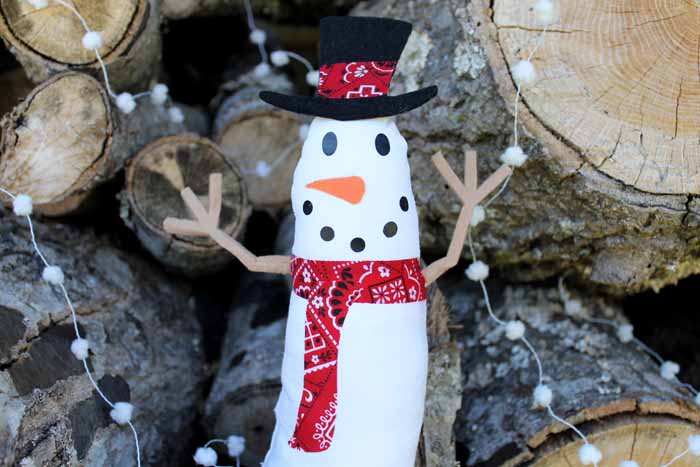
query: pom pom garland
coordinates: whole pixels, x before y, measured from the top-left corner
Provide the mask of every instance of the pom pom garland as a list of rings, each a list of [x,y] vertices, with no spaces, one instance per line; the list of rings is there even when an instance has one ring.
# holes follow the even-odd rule
[[[184,113],[182,111],[179,107],[173,106],[168,109],[168,113],[170,120],[174,123],[183,123],[185,119]]]
[[[271,68],[269,64],[265,62],[262,62],[259,64],[254,68],[253,73],[254,77],[258,78],[258,79],[266,77],[271,73]]]
[[[299,128],[298,132],[299,138],[302,141],[306,140],[307,137],[309,132],[309,128],[310,128],[308,124],[302,124]]]
[[[257,162],[255,170],[257,175],[262,178],[266,178],[270,173],[271,172],[271,168],[269,164],[267,162],[263,161],[259,161]]]
[[[551,24],[555,22],[556,18],[555,7],[551,0],[538,0],[534,8],[537,20],[539,24],[546,26]]]
[[[102,38],[100,33],[95,31],[87,31],[82,38],[82,44],[85,49],[94,51],[102,47]]]
[[[537,407],[544,408],[548,407],[551,405],[553,398],[553,392],[548,386],[543,384],[539,384],[535,389],[533,393],[534,402]]]
[[[694,399],[695,403],[700,406],[700,393],[696,394],[696,395]]]
[[[150,96],[152,102],[156,105],[163,105],[166,101],[168,99],[169,89],[167,85],[159,83],[152,88]]]
[[[662,363],[660,369],[660,373],[661,377],[667,380],[674,380],[679,372],[681,367],[675,362],[671,361],[666,361]]]
[[[29,195],[23,194],[18,194],[13,200],[13,211],[15,215],[20,216],[28,216],[32,214],[33,210],[33,203],[32,199]]]
[[[688,450],[692,455],[696,456],[700,456],[700,435],[690,435],[688,438]]]
[[[135,99],[134,99],[133,95],[127,92],[125,92],[118,95],[116,99],[116,105],[123,113],[127,114],[131,113],[135,109],[136,105]]]
[[[633,330],[634,330],[633,326],[628,324],[624,324],[617,327],[617,336],[620,341],[624,343],[630,343],[634,338]]]
[[[307,73],[305,78],[308,85],[313,87],[317,87],[319,84],[320,75],[318,70],[312,70],[308,72]]]
[[[472,281],[482,281],[488,277],[489,272],[489,268],[484,262],[477,260],[472,263],[465,271],[465,275]]]
[[[534,66],[530,60],[521,60],[515,65],[511,68],[511,72],[514,79],[517,85],[520,86],[532,84],[537,78],[537,74]]]
[[[505,328],[505,334],[508,339],[512,341],[518,340],[524,337],[525,331],[525,326],[521,321],[517,320],[513,320],[506,323]]]
[[[270,60],[274,66],[279,67],[285,66],[285,65],[289,64],[290,60],[289,55],[284,51],[279,50],[273,51],[270,55]]]
[[[507,148],[501,156],[499,160],[503,163],[513,167],[519,167],[523,165],[527,159],[527,155],[523,152],[522,148],[516,145]]]
[[[193,458],[196,464],[207,467],[214,467],[218,461],[218,457],[216,451],[209,447],[201,447],[197,449]]]
[[[121,425],[125,425],[131,422],[132,417],[134,408],[133,405],[127,402],[116,402],[113,408],[110,412],[110,416],[117,424]]]
[[[266,39],[266,32],[260,29],[253,29],[250,33],[249,38],[250,42],[257,45],[261,45],[265,43]]]
[[[639,467],[638,463],[636,461],[632,460],[625,460],[621,462],[620,461],[619,467]]]
[[[65,279],[64,274],[60,267],[51,265],[45,267],[42,272],[42,279],[47,282],[53,285],[59,286],[63,284]]]
[[[226,444],[229,457],[239,457],[245,450],[245,438],[240,436],[232,435],[226,439]]]
[[[579,450],[578,454],[580,462],[585,465],[597,465],[602,459],[602,454],[598,448],[594,445],[589,443],[585,443]]]
[[[76,358],[81,361],[87,359],[89,354],[89,344],[87,340],[82,338],[78,338],[73,340],[70,347],[71,351]]]
[[[483,206],[478,205],[474,207],[474,208],[470,222],[470,225],[473,227],[477,226],[480,223],[485,219],[485,210]]]
[[[47,7],[48,5],[48,0],[27,0],[27,2],[37,9],[41,9]]]

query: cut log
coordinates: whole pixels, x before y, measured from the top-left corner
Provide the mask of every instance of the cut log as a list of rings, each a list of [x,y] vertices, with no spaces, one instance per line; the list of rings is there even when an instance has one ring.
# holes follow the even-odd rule
[[[26,0],[1,0],[0,5],[0,36],[34,82],[40,82],[59,72],[78,69],[101,77],[99,64],[94,52],[83,47],[82,40],[86,30],[79,18],[67,8],[52,1],[47,7],[38,9]],[[161,54],[160,15],[157,2],[152,0],[67,0],[84,18],[91,30],[101,32],[103,46],[99,50],[108,71],[111,84],[116,91],[122,90],[143,91],[154,76],[158,73]]]
[[[519,319],[526,324],[526,335],[542,359],[545,381],[554,393],[552,407],[556,414],[577,425],[602,452],[604,465],[614,466],[627,459],[633,459],[641,465],[662,465],[686,449],[688,435],[697,432],[700,412],[687,391],[660,376],[659,366],[633,343],[621,343],[613,326],[582,321],[582,317],[603,318],[624,324],[624,316],[617,306],[588,294],[580,299],[582,310],[578,315],[566,314],[556,288],[491,286],[496,316],[503,320]],[[538,379],[537,367],[524,344],[507,339],[502,328],[489,319],[479,286],[459,277],[443,285],[455,313],[455,323],[462,328],[455,336],[462,345],[462,369],[465,376],[463,403],[455,429],[462,466],[504,466],[527,465],[564,467],[579,464],[577,451],[584,444],[570,429],[549,417],[545,411],[534,408],[532,393]],[[673,465],[690,466],[695,462],[690,456]]]
[[[131,401],[135,407],[133,422],[139,433],[144,465],[177,465],[190,453],[182,451],[190,438],[204,378],[200,331],[191,303],[189,288],[175,282],[144,262],[117,250],[90,232],[59,224],[37,223],[35,227],[43,252],[50,263],[60,266],[66,274],[65,286],[75,305],[82,333],[90,342],[91,353],[88,361],[101,388],[114,401]],[[116,425],[109,417],[109,410],[92,388],[81,363],[71,354],[70,345],[75,337],[70,312],[60,291],[41,280],[42,263],[33,251],[26,223],[0,208],[0,252],[0,358],[0,466],[48,466],[107,465],[136,466],[133,436],[129,428]]]
[[[67,72],[51,78],[34,89],[25,100],[3,119],[0,143],[0,186],[16,193],[26,193],[33,197],[36,211],[46,215],[55,216],[69,214],[79,209],[100,184],[112,178],[136,151],[160,136],[182,132],[185,126],[171,121],[166,110],[154,106],[149,99],[139,100],[136,109],[130,114],[123,114],[112,104],[100,83],[86,74]],[[199,112],[186,109],[185,125],[206,132],[204,118]],[[3,197],[5,204],[10,198]]]
[[[222,249],[208,237],[177,236],[164,232],[163,222],[166,217],[187,218],[191,216],[180,195],[184,187],[191,187],[197,195],[206,198],[208,193],[209,173],[219,173],[223,174],[223,194],[220,227],[224,232],[235,237],[241,236],[250,213],[246,188],[236,165],[227,160],[219,148],[211,141],[193,134],[184,134],[158,139],[139,152],[130,163],[127,171],[125,192],[121,197],[125,202],[122,216],[125,222],[137,235],[142,244],[154,257],[171,270],[191,276],[214,272],[235,260],[233,256]]]
[[[254,13],[278,21],[288,20],[298,18],[300,9],[304,10],[304,16],[316,19],[335,14],[343,14],[360,1],[358,0],[334,0],[330,2],[326,0],[295,0],[291,2],[272,2],[265,0],[251,0],[251,6]],[[215,16],[239,14],[244,14],[244,0],[162,0],[161,8],[164,16],[170,19],[180,19],[193,16]]]
[[[247,85],[224,100],[218,111],[213,126],[214,140],[221,146],[227,157],[240,167],[247,186],[251,205],[257,209],[269,209],[274,211],[289,205],[293,173],[300,155],[303,142],[299,136],[299,129],[306,120],[301,116],[275,108],[264,102],[257,96],[262,89],[271,89],[266,86]],[[274,89],[280,92],[290,92],[292,86],[287,79],[277,79]],[[262,172],[258,171],[259,164],[263,164]]]
[[[532,60],[541,78],[523,90],[524,103],[519,106],[521,144],[531,159],[515,173],[506,192],[488,208],[486,221],[476,229],[477,253],[518,280],[539,280],[568,270],[617,294],[659,288],[700,271],[700,253],[693,233],[700,220],[697,195],[700,189],[694,153],[698,152],[698,126],[694,124],[698,82],[697,69],[697,37],[684,33],[700,12],[695,2],[583,2],[557,0],[562,19],[552,26]],[[497,168],[499,155],[512,143],[515,87],[508,68],[534,50],[541,27],[535,25],[532,3],[513,0],[429,1],[380,0],[356,10],[355,14],[400,17],[415,25],[391,87],[396,94],[431,84],[440,86],[438,97],[419,109],[397,117],[398,126],[408,138],[417,200],[421,208],[424,249],[438,255],[445,251],[458,213],[457,200],[444,188],[442,180],[431,166],[429,157],[439,149],[458,167],[464,144],[492,157],[479,158],[482,177]]]
[[[207,400],[204,423],[214,437],[225,437],[231,434],[246,436],[246,450],[241,459],[242,464],[257,465],[262,461],[269,446],[275,423],[274,409],[281,388],[280,377],[289,294],[289,285],[283,277],[259,275],[249,275],[242,281],[239,295],[232,305],[219,371]],[[455,467],[454,437],[452,427],[461,402],[459,352],[455,344],[450,339],[447,327],[448,311],[444,298],[435,285],[429,290],[429,333],[430,361],[425,420],[417,458],[417,467]]]

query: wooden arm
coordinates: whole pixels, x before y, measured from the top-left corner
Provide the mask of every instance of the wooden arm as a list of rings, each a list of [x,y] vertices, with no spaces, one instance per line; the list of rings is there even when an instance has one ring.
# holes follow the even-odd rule
[[[445,256],[425,267],[423,273],[427,286],[433,282],[458,263],[467,237],[474,208],[491,192],[508,177],[512,174],[512,169],[508,165],[503,165],[486,180],[482,185],[478,187],[477,168],[477,156],[475,151],[465,151],[465,167],[464,184],[451,168],[440,151],[432,157],[432,161],[446,182],[462,201],[463,205],[458,218],[448,250]]]
[[[253,272],[263,272],[285,274],[290,274],[290,265],[291,257],[282,255],[256,256],[235,239],[218,228],[221,209],[222,193],[222,174],[211,174],[209,188],[209,210],[207,211],[194,193],[189,187],[182,190],[181,195],[186,205],[196,220],[191,220],[172,218],[166,218],[163,224],[164,230],[173,235],[209,236],[220,246],[232,254],[249,270]]]

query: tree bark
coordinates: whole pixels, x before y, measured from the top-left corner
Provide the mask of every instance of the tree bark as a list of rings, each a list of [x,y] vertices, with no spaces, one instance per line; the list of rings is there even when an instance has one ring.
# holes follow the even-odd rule
[[[69,70],[81,70],[102,77],[99,65],[94,53],[82,47],[82,38],[86,30],[76,15],[64,6],[50,2],[48,7],[36,9],[28,2],[20,0],[5,0],[0,3],[0,36],[34,82],[42,82],[57,73]],[[157,0],[68,0],[83,16],[91,30],[101,32],[103,45],[99,50],[108,71],[111,84],[115,90],[143,91],[158,72],[161,55],[160,14]]]
[[[180,191],[189,186],[200,197],[208,199],[209,173],[223,173],[223,194],[221,215],[219,227],[226,233],[235,237],[241,236],[250,213],[246,187],[236,165],[227,161],[220,149],[208,139],[192,134],[184,134],[158,139],[139,152],[130,163],[126,175],[126,187],[121,197],[123,201],[122,217],[125,222],[137,235],[142,244],[154,257],[168,268],[182,274],[193,276],[214,272],[235,260],[231,254],[223,250],[209,237],[200,237],[171,235],[164,230],[163,223],[166,217],[188,218],[192,216],[182,200]]]
[[[157,107],[147,99],[139,100],[136,108],[131,114],[124,114],[113,106],[101,84],[86,74],[67,72],[53,77],[37,87],[11,113],[2,118],[0,143],[0,186],[16,193],[26,193],[33,197],[36,212],[51,216],[70,214],[86,205],[90,196],[100,184],[112,178],[136,151],[160,136],[179,133],[187,127],[205,133],[207,124],[203,115],[192,109],[185,109],[185,124],[173,123],[164,109]],[[3,196],[2,200],[6,203],[10,200]]]
[[[319,0],[294,0],[290,2],[258,0],[252,0],[251,4],[254,14],[263,16],[278,21],[290,20],[299,16],[300,9],[304,9],[304,14],[318,20],[324,16],[344,13],[360,1],[358,0],[335,0],[331,1]],[[163,0],[161,8],[164,16],[170,19],[181,19],[193,16],[208,16],[244,14],[244,0]]]
[[[546,383],[554,393],[552,408],[560,416],[579,427],[602,452],[604,465],[617,465],[623,460],[632,459],[652,465],[661,465],[687,448],[687,436],[697,430],[700,412],[689,394],[678,385],[661,378],[658,365],[633,343],[624,344],[617,338],[614,327],[584,321],[582,317],[602,318],[624,323],[624,315],[616,305],[588,294],[577,299],[583,304],[580,314],[566,314],[556,288],[524,286],[504,286],[497,284],[491,286],[495,313],[502,320],[518,319],[526,324],[526,335],[542,359]],[[455,336],[462,346],[462,367],[465,377],[462,408],[458,416],[455,431],[465,466],[521,465],[558,466],[578,465],[578,450],[583,443],[572,431],[549,417],[545,411],[534,408],[532,393],[537,382],[537,368],[526,347],[505,337],[503,330],[489,319],[479,286],[466,284],[465,278],[452,276],[442,284],[455,311],[455,323],[462,328]]]
[[[91,353],[88,362],[102,390],[114,401],[131,401],[135,407],[133,422],[139,433],[144,465],[168,465],[188,454],[182,451],[190,436],[201,389],[203,357],[197,336],[200,330],[193,312],[188,288],[167,278],[151,266],[116,249],[90,232],[63,225],[35,222],[39,244],[48,261],[61,267],[66,275],[65,286],[75,305],[81,332],[90,342]],[[93,390],[81,364],[71,353],[70,346],[75,337],[70,314],[60,290],[41,280],[42,263],[33,251],[25,222],[0,209],[0,252],[0,283],[0,370],[0,465],[8,467],[22,465],[55,466],[102,465],[136,466],[133,436],[128,427],[119,427],[109,418],[109,409]]]
[[[693,152],[697,150],[697,127],[689,117],[695,81],[684,81],[677,107],[670,95],[678,98],[683,67],[676,63],[687,58],[687,67],[696,67],[697,47],[679,48],[679,54],[638,52],[649,43],[660,48],[675,41],[664,36],[665,14],[674,13],[668,35],[692,42],[697,38],[680,38],[682,24],[696,13],[680,14],[697,6],[683,1],[664,8],[643,7],[638,19],[634,9],[608,3],[592,5],[567,0],[558,2],[562,20],[552,26],[532,60],[541,78],[523,91],[524,100],[519,107],[521,144],[531,158],[517,170],[504,194],[488,208],[486,221],[476,228],[477,252],[489,262],[521,280],[538,280],[567,271],[617,294],[660,288],[700,270],[700,245],[693,233],[699,222]],[[355,14],[399,17],[413,23],[414,29],[398,67],[392,91],[397,94],[431,84],[439,85],[438,97],[421,108],[397,117],[398,125],[409,140],[415,189],[421,213],[423,247],[438,255],[446,248],[459,206],[431,165],[429,156],[441,149],[455,167],[459,167],[465,144],[488,156],[479,158],[482,177],[497,168],[499,154],[512,143],[515,88],[508,69],[517,59],[526,58],[536,45],[536,28],[529,2],[472,0],[447,2],[378,0],[356,9]],[[612,46],[623,26],[635,21],[649,26],[630,26],[632,34],[617,50]],[[660,60],[649,76],[642,78],[643,59]],[[595,18],[602,18],[594,32],[586,25]],[[612,90],[607,94],[600,88],[607,86]]]
[[[292,85],[286,78],[274,77],[259,84],[251,83],[243,86],[223,101],[214,120],[213,131],[213,138],[221,147],[228,159],[236,163],[240,168],[248,189],[249,199],[254,208],[276,211],[289,205],[292,180],[295,167],[300,155],[303,142],[299,136],[299,129],[306,120],[301,116],[277,109],[260,100],[258,93],[264,89],[272,89],[281,92],[291,92]],[[259,163],[264,163],[269,169],[269,174],[257,173],[256,168]]]

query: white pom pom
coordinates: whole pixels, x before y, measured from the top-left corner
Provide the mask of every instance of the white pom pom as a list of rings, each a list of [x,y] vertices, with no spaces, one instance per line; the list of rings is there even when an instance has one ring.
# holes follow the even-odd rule
[[[127,92],[123,92],[117,96],[116,101],[117,106],[123,113],[128,114],[132,112],[136,108],[136,103],[133,95]]]
[[[41,9],[47,7],[48,5],[48,0],[27,0],[33,7],[37,9]]]
[[[619,467],[639,467],[639,465],[636,461],[632,460],[625,460],[621,462],[620,461]]]
[[[260,45],[264,44],[266,40],[266,32],[260,29],[253,29],[250,34],[249,37],[250,40],[253,44]]]
[[[309,132],[309,128],[310,128],[308,124],[302,124],[299,128],[298,133],[299,139],[303,141],[307,138]]]
[[[517,167],[522,166],[527,159],[527,155],[523,151],[521,147],[517,146],[511,146],[506,149],[501,156],[500,159],[501,162],[510,166]]]
[[[259,161],[256,165],[256,166],[255,170],[257,175],[262,178],[266,178],[270,173],[271,172],[271,168],[267,162],[263,161]]]
[[[196,450],[194,457],[195,464],[207,467],[211,467],[216,465],[218,458],[216,451],[209,447],[201,447]]]
[[[535,6],[535,10],[537,21],[542,25],[547,25],[551,24],[556,21],[556,16],[554,6],[551,0],[538,0]]]
[[[688,438],[688,449],[691,454],[695,456],[700,456],[700,435],[690,435]]]
[[[624,343],[630,343],[634,338],[633,330],[634,330],[633,326],[629,324],[623,324],[617,327],[617,336],[620,341]]]
[[[169,93],[169,89],[167,85],[159,83],[152,88],[150,96],[152,102],[156,105],[162,105],[166,102]]]
[[[125,402],[116,402],[113,408],[110,412],[110,416],[116,423],[120,425],[124,425],[130,422],[132,417],[134,408],[132,404]]]
[[[226,444],[228,451],[228,455],[231,457],[237,457],[241,455],[245,450],[245,438],[240,436],[232,435],[226,439]]]
[[[511,70],[513,77],[517,84],[522,85],[527,85],[532,83],[537,79],[537,74],[534,66],[531,61],[527,60],[520,60],[517,64],[513,66]]]
[[[60,267],[56,266],[47,266],[43,269],[42,276],[43,280],[53,285],[62,285],[65,279],[64,274]]]
[[[79,360],[84,360],[88,358],[89,344],[87,340],[82,338],[77,338],[72,341],[70,349],[74,356]]]
[[[694,400],[696,404],[700,406],[700,393],[699,393],[695,396]]]
[[[482,206],[478,205],[474,207],[474,208],[470,224],[472,227],[476,226],[480,223],[485,219],[485,210]]]
[[[535,389],[533,393],[534,402],[537,407],[545,408],[551,405],[553,399],[553,395],[552,391],[548,386],[543,384],[539,384]]]
[[[32,199],[29,195],[23,194],[18,194],[13,200],[13,211],[15,215],[20,216],[28,216],[32,214],[33,210],[33,204]]]
[[[602,454],[598,448],[594,445],[588,443],[583,445],[580,449],[578,453],[580,462],[585,465],[596,465],[600,462],[602,458]]]
[[[505,328],[505,334],[508,339],[513,341],[521,339],[525,333],[525,326],[521,321],[517,320],[513,320],[506,323]]]
[[[82,40],[82,44],[85,49],[92,50],[96,50],[102,47],[102,38],[100,33],[95,31],[89,31],[83,35]]]
[[[182,111],[179,107],[173,106],[168,109],[168,114],[171,121],[171,122],[176,123],[183,123],[185,119],[184,113]]]
[[[253,71],[253,75],[257,78],[263,78],[268,76],[271,72],[271,68],[269,64],[265,62],[262,62],[256,66]]]
[[[287,65],[290,61],[289,55],[285,51],[279,50],[275,50],[270,55],[270,59],[273,65],[280,67]]]
[[[483,262],[477,260],[471,264],[465,271],[466,276],[471,280],[476,281],[481,281],[487,278],[489,273],[489,267]]]
[[[567,315],[574,316],[580,316],[583,311],[583,307],[582,303],[578,300],[574,299],[567,299],[564,303],[564,310]]]
[[[319,85],[319,81],[320,75],[318,70],[311,70],[313,71],[309,71],[306,75],[306,81],[309,86],[317,87]]]
[[[664,361],[660,368],[660,373],[661,377],[667,380],[675,380],[676,376],[680,371],[680,366],[676,362],[670,361]]]

